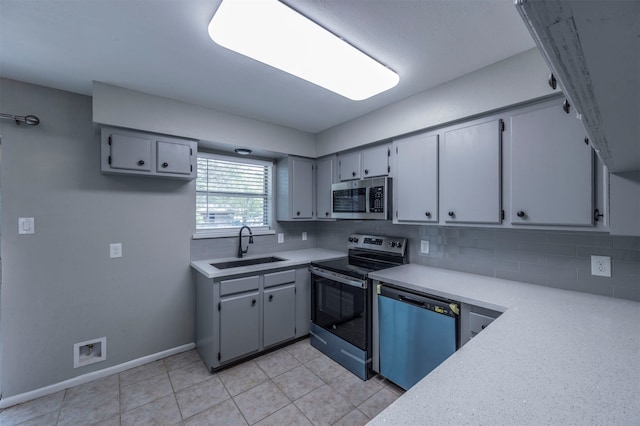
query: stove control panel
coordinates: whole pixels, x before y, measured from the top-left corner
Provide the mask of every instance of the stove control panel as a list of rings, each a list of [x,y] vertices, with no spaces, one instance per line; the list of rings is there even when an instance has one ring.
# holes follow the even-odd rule
[[[348,238],[348,243],[347,245],[349,249],[365,249],[389,253],[393,253],[401,255],[404,255],[407,243],[407,238],[398,237],[378,236],[359,234],[351,234]]]

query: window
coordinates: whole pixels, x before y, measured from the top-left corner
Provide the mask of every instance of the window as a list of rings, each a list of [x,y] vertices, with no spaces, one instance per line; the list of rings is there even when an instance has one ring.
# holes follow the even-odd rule
[[[196,196],[196,228],[197,232],[235,228],[246,225],[252,228],[268,228],[271,222],[272,196],[272,172],[273,164],[269,162],[210,154],[199,153],[197,163]]]

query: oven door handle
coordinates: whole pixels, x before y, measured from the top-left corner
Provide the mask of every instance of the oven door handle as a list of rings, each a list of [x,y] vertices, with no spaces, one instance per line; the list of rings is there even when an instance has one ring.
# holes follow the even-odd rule
[[[309,269],[312,274],[332,280],[344,284],[360,288],[367,288],[367,280],[360,281],[358,280],[352,280],[342,275],[329,271],[312,266],[310,266]]]

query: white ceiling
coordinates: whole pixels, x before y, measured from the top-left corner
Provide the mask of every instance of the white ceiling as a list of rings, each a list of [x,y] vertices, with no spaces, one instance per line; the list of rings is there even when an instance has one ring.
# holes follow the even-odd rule
[[[221,0],[0,0],[0,76],[83,94],[91,95],[93,80],[316,133],[536,46],[510,0],[285,0],[289,5],[391,68],[400,75],[400,83],[393,89],[364,101],[352,101],[220,47],[208,39],[207,26]]]

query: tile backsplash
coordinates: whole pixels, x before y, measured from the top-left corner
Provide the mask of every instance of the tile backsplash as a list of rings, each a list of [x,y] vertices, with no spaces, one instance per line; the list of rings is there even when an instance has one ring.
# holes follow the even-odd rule
[[[640,237],[612,236],[600,233],[561,231],[398,225],[383,221],[343,221],[331,223],[319,223],[317,235],[318,247],[345,250],[345,236],[352,232],[391,235],[409,238],[409,263],[432,266],[563,289],[580,291],[624,299],[640,301]],[[610,278],[591,275],[590,255],[611,256],[612,274]],[[429,241],[429,254],[420,253],[421,240]]]
[[[611,236],[603,233],[560,231],[404,225],[394,225],[389,221],[338,221],[334,222],[278,222],[275,227],[276,233],[285,233],[285,243],[277,244],[277,235],[254,236],[254,244],[249,247],[249,254],[259,254],[318,247],[346,251],[346,237],[351,233],[365,233],[406,237],[409,241],[408,254],[410,263],[420,264],[564,289],[580,291],[617,298],[640,301],[640,237]],[[191,260],[230,257],[236,256],[238,237],[213,239],[191,240]],[[610,278],[591,275],[590,255],[611,256],[612,274]],[[429,241],[429,254],[420,253],[421,240]],[[308,233],[308,239],[303,242],[301,236],[303,231]]]

